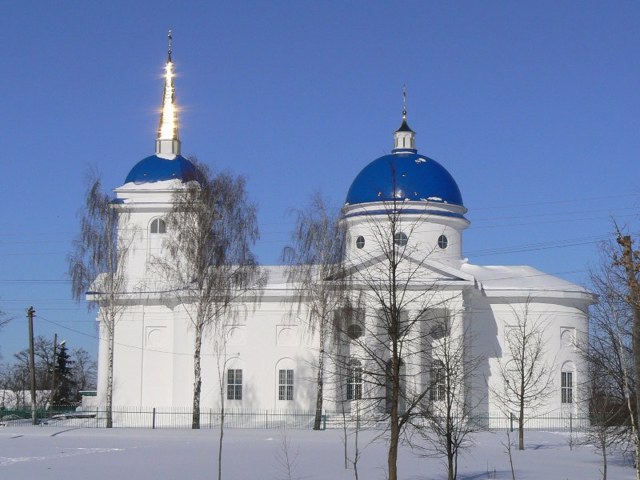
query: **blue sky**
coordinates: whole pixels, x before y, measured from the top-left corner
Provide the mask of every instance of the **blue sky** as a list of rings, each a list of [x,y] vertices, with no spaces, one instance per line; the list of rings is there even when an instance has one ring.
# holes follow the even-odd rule
[[[98,167],[109,189],[121,185],[133,164],[153,152],[161,95],[167,30],[172,27],[183,155],[194,155],[211,166],[247,176],[250,197],[258,204],[262,238],[255,249],[264,264],[277,263],[293,222],[287,212],[318,190],[340,205],[359,169],[392,149],[392,133],[401,123],[402,85],[407,84],[409,119],[420,152],[439,161],[457,180],[472,223],[465,236],[465,254],[477,264],[526,264],[584,285],[588,280],[588,268],[598,262],[598,242],[611,235],[613,218],[637,231],[639,195],[640,29],[640,3],[573,1],[506,2],[364,1],[42,2],[4,2],[2,19],[3,43],[2,113],[0,117],[2,172],[0,194],[0,308],[16,318],[0,334],[0,351],[5,361],[27,344],[26,307],[36,308],[36,334],[67,339],[67,345],[98,351],[93,314],[71,300],[65,260],[76,232],[87,166]]]

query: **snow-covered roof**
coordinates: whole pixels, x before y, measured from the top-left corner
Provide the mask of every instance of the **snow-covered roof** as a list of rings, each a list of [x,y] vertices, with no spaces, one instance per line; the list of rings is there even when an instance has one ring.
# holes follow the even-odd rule
[[[529,266],[480,266],[466,263],[461,266],[460,270],[473,276],[476,280],[480,289],[488,294],[501,295],[512,293],[530,292],[539,294],[544,293],[553,296],[574,296],[583,297],[586,301],[594,296],[581,286],[555,276],[548,274]]]

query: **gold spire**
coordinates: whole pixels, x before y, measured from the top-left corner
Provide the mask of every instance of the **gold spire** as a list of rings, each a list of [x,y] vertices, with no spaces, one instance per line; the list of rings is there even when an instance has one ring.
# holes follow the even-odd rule
[[[164,87],[163,99],[159,125],[156,142],[156,155],[180,155],[180,141],[178,135],[178,125],[177,108],[175,100],[174,67],[172,60],[172,33],[169,29],[168,36],[168,55],[167,62],[165,66]]]

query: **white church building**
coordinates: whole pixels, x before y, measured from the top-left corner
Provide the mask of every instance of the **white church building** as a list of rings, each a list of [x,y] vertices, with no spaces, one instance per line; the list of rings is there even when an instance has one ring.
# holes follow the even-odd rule
[[[504,416],[509,407],[505,407],[505,376],[511,360],[507,339],[526,321],[540,329],[549,388],[529,413],[557,415],[580,411],[580,384],[586,374],[577,345],[586,337],[589,306],[595,298],[580,286],[526,266],[483,266],[471,264],[462,251],[464,232],[470,225],[458,184],[440,163],[418,152],[413,131],[408,126],[405,107],[401,126],[394,134],[392,152],[363,165],[347,193],[341,217],[346,231],[345,274],[360,302],[350,324],[328,342],[323,409],[330,413],[352,409],[353,402],[377,401],[379,406],[363,412],[384,411],[384,388],[368,383],[376,367],[371,365],[372,343],[380,342],[380,308],[378,293],[388,285],[388,251],[401,252],[405,262],[398,273],[406,306],[406,317],[412,319],[403,353],[403,374],[407,392],[431,391],[422,401],[439,402],[441,395],[439,364],[433,357],[448,336],[464,347],[465,366],[473,364],[473,372],[462,381],[465,401],[478,416]],[[120,295],[120,311],[114,334],[113,407],[117,408],[190,408],[192,404],[194,331],[183,303],[157,286],[163,282],[150,264],[153,258],[162,254],[163,240],[171,235],[163,218],[171,211],[174,192],[189,182],[198,181],[197,166],[181,155],[171,55],[167,63],[162,112],[154,154],[136,163],[115,192],[118,207],[125,213],[126,223],[119,224],[123,236],[137,231],[129,250],[126,266],[127,292]],[[286,266],[268,266],[265,287],[247,293],[237,300],[232,320],[222,319],[226,348],[224,357],[214,354],[210,336],[205,335],[202,353],[202,411],[218,408],[223,397],[226,408],[253,410],[313,410],[316,405],[318,334],[309,327],[305,305],[298,309],[299,289],[287,280]],[[108,334],[101,324],[97,396],[91,399],[95,407],[106,404]],[[347,365],[348,373],[340,376],[337,358]],[[87,299],[100,303],[100,293],[88,293]],[[219,382],[218,367],[224,372],[223,383]],[[446,321],[444,332],[435,327]],[[388,243],[383,236],[392,232]]]

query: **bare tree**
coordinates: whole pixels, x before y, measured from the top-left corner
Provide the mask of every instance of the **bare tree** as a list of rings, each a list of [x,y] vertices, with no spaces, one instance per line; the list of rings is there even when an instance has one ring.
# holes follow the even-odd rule
[[[297,291],[297,300],[296,304],[298,314],[304,307],[309,333],[317,335],[316,393],[314,430],[319,430],[321,426],[324,396],[325,366],[330,340],[335,340],[337,329],[334,321],[337,317],[335,313],[345,302],[345,283],[339,279],[343,270],[344,236],[343,226],[339,221],[339,210],[330,208],[320,194],[315,194],[306,210],[297,210],[296,223],[291,242],[283,251],[283,259],[287,265],[288,281],[292,283]]]
[[[420,409],[420,417],[425,422],[415,423],[415,429],[422,441],[411,443],[417,446],[419,451],[424,451],[427,457],[446,457],[447,475],[448,480],[455,480],[457,477],[459,452],[470,446],[470,436],[479,429],[472,417],[477,403],[473,404],[470,397],[465,395],[465,389],[480,366],[480,359],[472,356],[472,338],[469,332],[465,331],[457,335],[451,329],[451,323],[446,312],[444,316],[433,319],[435,324],[430,333],[433,338],[430,355],[431,359],[430,378],[430,395],[423,402]],[[480,399],[474,400],[479,403]]]
[[[97,368],[96,363],[87,351],[82,348],[73,349],[71,354],[73,361],[71,369],[71,374],[75,391],[73,398],[77,401],[81,401],[81,396],[80,392],[91,389],[96,388],[96,380]]]
[[[298,457],[298,451],[293,446],[287,435],[286,429],[282,429],[280,432],[280,441],[275,452],[274,457],[276,461],[279,475],[278,480],[294,480],[298,477],[295,474]]]
[[[12,392],[11,398],[5,398],[6,402],[18,408],[25,406],[26,398],[25,394],[30,388],[28,349],[24,349],[14,354],[14,360],[12,364],[4,364],[0,370],[0,390],[6,389]],[[52,392],[47,391],[52,383],[52,374],[56,364],[56,360],[53,355],[53,341],[38,335],[34,340],[35,373],[37,392],[37,407],[42,408],[52,404]],[[73,386],[73,401],[80,401],[77,391],[95,385],[95,376],[96,370],[95,363],[84,349],[81,348],[73,351],[67,362],[72,366],[70,370],[70,382]],[[62,380],[58,375],[56,384]],[[81,384],[83,388],[76,388]],[[79,370],[83,370],[82,375]]]
[[[202,378],[201,369],[201,353],[204,334],[209,334],[218,339],[224,338],[223,319],[232,313],[232,305],[250,290],[259,290],[265,280],[251,249],[258,237],[258,231],[255,206],[247,199],[244,179],[227,173],[213,174],[204,164],[196,164],[200,173],[198,182],[190,182],[175,191],[173,198],[173,206],[166,218],[168,237],[164,244],[165,254],[153,260],[170,283],[194,329],[194,346],[193,361],[194,371],[192,429],[200,428],[200,403]],[[218,353],[225,348],[217,348]]]
[[[106,418],[106,428],[113,427],[113,376],[115,329],[126,305],[119,299],[126,289],[126,258],[135,233],[127,224],[127,217],[113,201],[111,196],[103,191],[100,178],[94,174],[90,174],[84,205],[80,215],[80,231],[73,243],[73,249],[68,259],[68,269],[71,280],[73,298],[77,301],[85,300],[85,293],[91,297],[89,308],[98,305],[101,333],[101,338],[106,335],[107,353]]]
[[[515,324],[507,326],[504,335],[503,354],[499,362],[499,378],[502,384],[492,391],[500,403],[508,412],[512,408],[517,409],[518,427],[518,450],[524,450],[524,428],[526,412],[535,410],[545,403],[552,390],[553,384],[553,363],[547,360],[544,338],[546,324],[540,316],[531,310],[531,300],[527,299],[520,309],[512,307],[515,320]]]
[[[25,370],[24,366],[18,363],[10,364],[3,364],[0,370],[0,389],[2,392],[0,407],[5,408],[14,408],[19,409],[27,406],[26,397],[25,393],[29,390],[29,377],[28,366]]]
[[[601,257],[600,266],[591,272],[591,285],[598,297],[598,303],[591,309],[589,339],[588,345],[582,347],[582,352],[589,365],[591,380],[589,395],[590,400],[589,409],[594,408],[601,404],[603,397],[607,399],[607,411],[604,417],[609,418],[609,427],[613,423],[626,429],[634,447],[636,470],[636,478],[640,479],[640,443],[638,439],[638,421],[636,401],[637,382],[634,363],[634,314],[629,295],[629,278],[625,266],[620,260],[624,251],[620,243],[606,242],[601,245]],[[622,441],[623,437],[616,435],[614,439]],[[620,229],[616,229],[617,236],[621,237]]]
[[[8,323],[12,320],[12,317],[11,317],[4,312],[5,311],[0,310],[0,330]]]
[[[609,397],[608,392],[615,392],[615,389],[603,390],[599,377],[591,372],[590,382],[589,407],[590,421],[589,426],[582,439],[582,443],[596,446],[602,458],[602,480],[607,480],[608,457],[607,459],[608,450],[613,446],[626,447],[633,438],[626,422],[628,418],[625,404],[619,402],[619,398]]]
[[[398,448],[403,431],[419,410],[430,391],[430,385],[424,374],[425,364],[422,352],[429,328],[431,311],[445,309],[457,294],[444,291],[427,265],[431,251],[411,237],[419,223],[403,214],[403,201],[385,202],[383,214],[369,216],[366,220],[371,244],[368,253],[361,254],[345,269],[349,277],[353,309],[365,308],[370,312],[366,321],[345,326],[345,332],[349,340],[349,357],[362,364],[362,397],[366,400],[365,415],[384,419],[388,425],[388,448],[387,463],[389,480],[397,480]],[[456,329],[460,326],[461,319],[455,319]],[[359,315],[351,315],[353,322]]]

